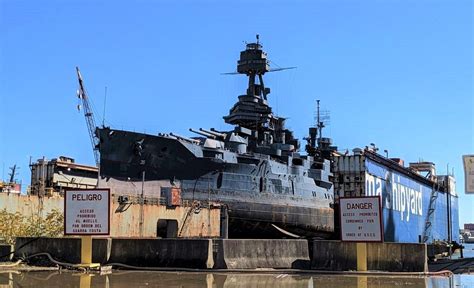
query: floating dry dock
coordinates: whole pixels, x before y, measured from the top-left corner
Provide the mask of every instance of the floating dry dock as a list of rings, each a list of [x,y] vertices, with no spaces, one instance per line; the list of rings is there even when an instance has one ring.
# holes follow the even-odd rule
[[[373,149],[369,148],[364,150],[356,148],[352,154],[340,155],[333,158],[334,190],[336,202],[342,197],[380,196],[382,201],[382,206],[384,241],[407,243],[432,243],[436,241],[444,241],[449,243],[453,241],[459,242],[458,234],[459,230],[458,201],[458,196],[455,190],[455,178],[450,175],[437,175],[434,163],[428,162],[410,163],[408,167],[404,167],[404,160],[385,157],[379,154]],[[337,219],[334,224],[338,225],[339,221]]]
[[[281,239],[162,239],[150,238],[146,239],[124,238],[94,238],[93,243],[93,262],[120,267],[143,269],[149,267],[170,268],[178,270],[185,268],[196,269],[244,269],[307,269],[333,271],[348,271],[357,269],[356,243],[325,240]],[[426,244],[392,243],[367,243],[367,269],[375,271],[408,272],[428,272]],[[80,263],[80,238],[17,238],[14,258],[23,258],[42,253],[40,257],[45,257],[46,253],[58,261],[76,264]],[[41,258],[27,258],[33,262]]]

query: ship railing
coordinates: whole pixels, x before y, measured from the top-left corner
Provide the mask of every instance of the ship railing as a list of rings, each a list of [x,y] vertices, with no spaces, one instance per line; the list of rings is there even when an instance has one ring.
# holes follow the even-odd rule
[[[193,201],[191,200],[182,200],[182,206],[185,207],[192,207]]]
[[[181,190],[189,195],[194,192],[205,193],[210,192],[210,194],[216,194],[220,191],[227,190],[231,190],[237,192],[248,192],[249,190],[253,190],[257,191],[259,186],[258,182],[254,182],[250,185],[251,184],[242,185],[243,181],[241,180],[228,180],[226,179],[220,188],[213,186],[209,187],[207,182],[202,182],[198,183],[195,187],[189,188],[181,188]],[[278,184],[274,185],[277,186]]]
[[[182,191],[189,195],[193,193],[193,191],[196,193],[202,193],[217,194],[221,191],[227,191],[249,193],[247,192],[252,191],[259,192],[260,184],[258,180],[254,180],[251,182],[245,182],[241,179],[225,179],[220,189],[213,186],[209,187],[209,182],[205,181],[199,181],[195,187],[189,188],[181,188]],[[283,191],[291,189],[291,178],[282,176],[281,178],[266,178],[266,184],[272,187],[276,191]],[[308,189],[308,191],[310,194],[312,190]],[[288,185],[283,185],[282,183],[286,183]],[[243,181],[246,184],[242,185]],[[299,188],[300,191],[303,188]]]
[[[162,197],[152,196],[144,196],[143,198],[139,195],[113,195],[113,201],[117,201],[121,204],[141,204],[141,203],[149,205],[167,205],[166,198]]]
[[[133,195],[114,195],[113,200],[121,204],[140,204],[142,203],[148,205],[154,205],[167,206],[169,205],[168,200],[166,197],[161,197],[147,196],[143,197],[143,202],[141,196]],[[183,199],[180,206],[187,207],[193,207],[195,206],[197,201],[190,199]]]

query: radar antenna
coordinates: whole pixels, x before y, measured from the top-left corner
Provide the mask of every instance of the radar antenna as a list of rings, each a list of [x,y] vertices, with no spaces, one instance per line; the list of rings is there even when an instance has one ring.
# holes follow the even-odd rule
[[[83,80],[79,68],[76,66],[76,70],[79,83],[79,88],[77,92],[77,96],[82,104],[87,126],[93,150],[96,166],[99,166],[100,159],[98,150],[99,140],[95,133],[96,126],[94,117],[92,109],[90,104],[89,99],[83,84]],[[78,104],[78,111],[82,107]]]
[[[320,107],[320,100],[317,100],[317,109],[316,122],[316,126],[318,130],[319,141],[321,141],[322,137],[322,129],[328,125],[330,120],[330,115],[328,110],[321,110]]]

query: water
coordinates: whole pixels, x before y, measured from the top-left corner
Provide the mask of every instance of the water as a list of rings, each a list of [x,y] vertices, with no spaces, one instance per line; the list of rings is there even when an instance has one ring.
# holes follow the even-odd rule
[[[463,253],[464,258],[474,258],[474,243],[470,243],[468,244],[464,243],[460,244],[464,246]],[[452,257],[453,259],[457,259],[461,257],[460,252],[461,251],[457,250],[453,253]]]
[[[106,288],[113,287],[121,288],[130,287],[198,287],[255,287],[262,288],[267,287],[271,288],[284,287],[320,287],[329,288],[340,287],[349,288],[394,287],[398,288],[403,287],[416,288],[474,287],[474,275],[456,275],[452,277],[390,277],[356,276],[312,275],[262,274],[236,274],[214,273],[194,273],[160,272],[116,271],[107,275],[94,274],[90,275],[70,272],[26,272],[22,273],[16,272],[0,272],[0,288],[21,287],[58,287],[62,288],[75,287],[102,287]]]
[[[461,244],[465,247],[463,251],[464,257],[467,258],[474,258],[474,243],[466,244],[468,243],[466,243]]]

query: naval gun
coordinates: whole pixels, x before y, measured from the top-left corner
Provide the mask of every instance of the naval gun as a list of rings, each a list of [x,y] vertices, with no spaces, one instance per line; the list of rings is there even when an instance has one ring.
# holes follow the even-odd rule
[[[197,131],[191,128],[189,128],[189,131],[205,137],[207,138],[216,139],[216,136],[209,133],[207,133],[203,131]]]

